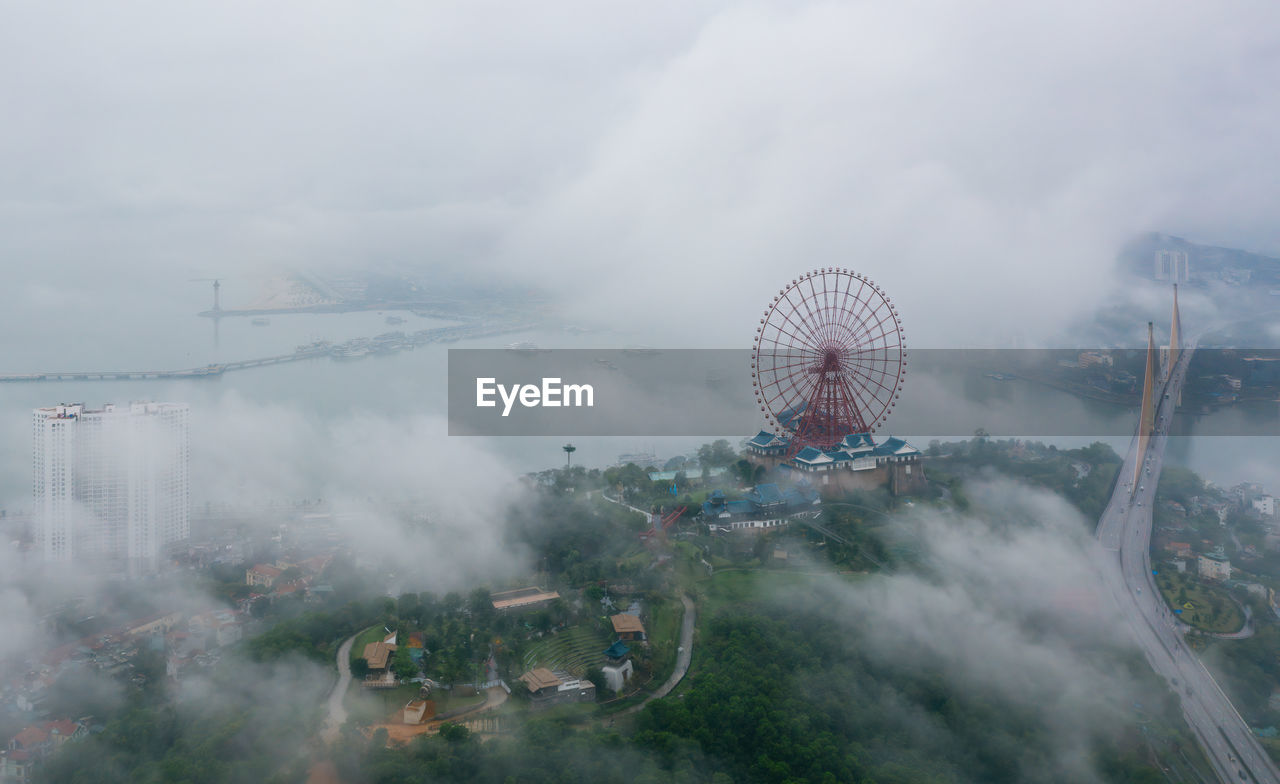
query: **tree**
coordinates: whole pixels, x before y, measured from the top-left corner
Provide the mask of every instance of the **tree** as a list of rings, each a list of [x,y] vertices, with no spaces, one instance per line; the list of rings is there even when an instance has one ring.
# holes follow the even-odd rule
[[[397,604],[397,612],[398,618],[409,620],[419,618],[421,605],[418,594],[414,593],[405,593],[400,595]]]
[[[370,670],[369,664],[367,659],[363,657],[358,657],[352,661],[351,666],[353,677],[363,680],[365,676],[369,674]]]
[[[607,684],[603,671],[598,667],[591,667],[586,670],[584,677],[595,686],[597,695],[603,694]]]
[[[719,439],[709,444],[704,444],[697,450],[698,462],[704,468],[725,467],[731,465],[738,456],[727,440]]]
[[[440,727],[439,734],[442,739],[451,744],[459,744],[468,741],[470,737],[470,732],[465,726],[449,722],[445,722]]]
[[[391,666],[393,671],[398,679],[402,681],[406,681],[418,676],[420,673],[418,666],[413,660],[410,654],[410,649],[406,646],[401,646],[396,651]]]
[[[489,588],[482,586],[471,591],[468,598],[468,607],[474,616],[483,616],[493,611],[493,607],[491,595]]]

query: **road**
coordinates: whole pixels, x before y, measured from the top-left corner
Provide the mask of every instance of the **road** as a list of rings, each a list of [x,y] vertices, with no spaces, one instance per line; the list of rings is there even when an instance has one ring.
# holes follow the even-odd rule
[[[336,659],[339,675],[338,679],[327,701],[327,712],[322,737],[326,743],[331,743],[337,739],[340,728],[346,721],[347,713],[343,703],[352,679],[352,674],[350,668],[350,652],[357,635],[353,635],[341,644],[336,655]]]
[[[1199,659],[1183,642],[1185,626],[1169,608],[1155,585],[1149,554],[1155,491],[1162,468],[1168,430],[1194,348],[1194,341],[1189,341],[1158,400],[1155,429],[1135,492],[1131,483],[1139,457],[1137,436],[1131,444],[1110,502],[1098,524],[1095,556],[1102,583],[1120,610],[1136,640],[1156,672],[1163,676],[1180,695],[1183,714],[1221,781],[1280,784],[1280,771],[1262,748],[1248,726]]]
[[[690,598],[682,593],[681,598],[684,609],[676,665],[670,677],[651,695],[641,703],[625,710],[619,715],[624,715],[637,712],[652,700],[667,696],[680,682],[686,675],[690,665],[693,646],[693,636],[696,623],[696,607]]]

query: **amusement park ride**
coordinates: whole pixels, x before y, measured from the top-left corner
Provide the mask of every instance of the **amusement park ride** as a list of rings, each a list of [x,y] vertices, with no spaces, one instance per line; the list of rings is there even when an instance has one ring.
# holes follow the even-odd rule
[[[861,274],[842,268],[823,268],[802,275],[778,292],[757,327],[752,362],[752,376],[758,404],[776,433],[788,437],[787,459],[808,446],[831,450],[850,434],[870,433],[883,424],[898,399],[906,370],[904,335],[897,310],[881,288]]]

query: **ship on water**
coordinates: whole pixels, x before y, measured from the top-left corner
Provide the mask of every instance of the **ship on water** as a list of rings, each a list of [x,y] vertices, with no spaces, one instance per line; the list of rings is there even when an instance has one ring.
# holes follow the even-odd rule
[[[550,349],[539,348],[535,343],[525,341],[510,343],[505,348],[506,350],[517,353],[538,353],[550,351]]]
[[[334,358],[340,360],[353,360],[362,358],[368,355],[371,350],[369,338],[357,338],[335,346],[331,349],[331,353]]]
[[[631,346],[621,349],[622,353],[637,356],[655,356],[663,353],[657,349],[640,345],[642,346]]]

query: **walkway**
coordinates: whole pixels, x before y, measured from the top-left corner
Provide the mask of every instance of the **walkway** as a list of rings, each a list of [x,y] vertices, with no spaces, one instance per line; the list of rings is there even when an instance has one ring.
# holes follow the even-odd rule
[[[684,609],[676,665],[671,675],[664,684],[642,702],[623,711],[618,715],[625,715],[637,712],[651,701],[667,696],[681,681],[686,675],[690,665],[693,645],[693,636],[696,623],[696,607],[691,599],[686,595],[682,594],[681,599]]]
[[[342,643],[339,648],[336,657],[339,677],[328,699],[327,714],[322,732],[322,739],[327,743],[331,743],[337,739],[340,729],[347,719],[347,712],[343,703],[352,679],[352,674],[350,670],[350,652],[357,635],[353,635]]]

